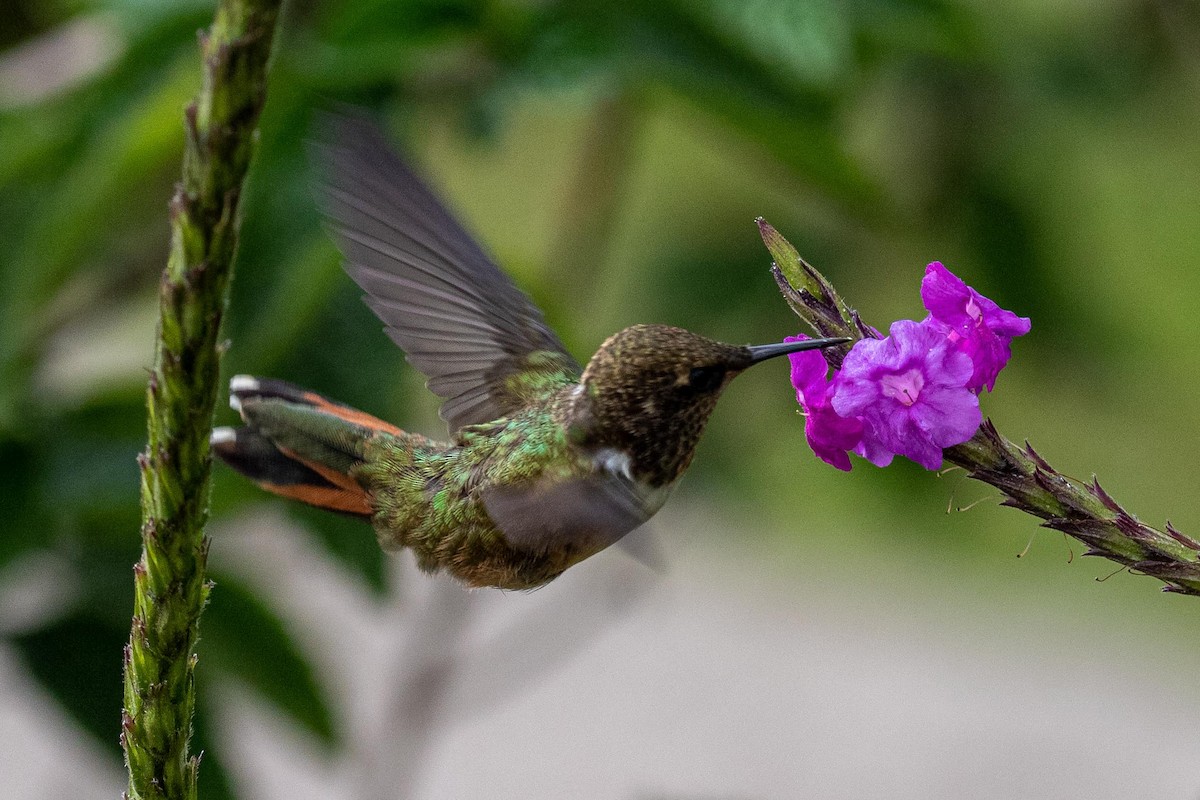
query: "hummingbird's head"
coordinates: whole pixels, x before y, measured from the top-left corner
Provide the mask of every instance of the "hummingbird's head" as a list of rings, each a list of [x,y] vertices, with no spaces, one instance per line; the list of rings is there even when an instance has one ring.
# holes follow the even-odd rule
[[[599,449],[612,448],[628,456],[632,476],[657,487],[673,482],[689,465],[696,445],[720,395],[732,379],[752,365],[778,355],[840,343],[845,339],[808,340],[750,347],[722,343],[679,328],[662,325],[634,325],[615,334],[602,344],[583,372],[580,401],[573,410],[572,426],[582,444]]]

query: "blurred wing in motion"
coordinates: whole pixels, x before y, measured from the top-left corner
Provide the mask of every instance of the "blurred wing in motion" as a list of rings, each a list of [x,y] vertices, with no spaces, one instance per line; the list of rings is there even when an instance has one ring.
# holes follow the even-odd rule
[[[651,514],[639,498],[632,484],[611,473],[601,472],[583,477],[539,481],[531,486],[518,488],[508,487],[486,489],[483,494],[484,505],[490,517],[512,546],[532,552],[542,552],[567,546],[584,557],[612,545],[647,520]]]
[[[506,416],[530,402],[577,381],[581,369],[543,319],[542,313],[483,252],[425,185],[390,148],[376,125],[360,115],[331,116],[314,150],[322,171],[321,201],[345,256],[345,270],[366,293],[365,302],[383,322],[389,337],[404,350],[409,361],[429,378],[428,387],[444,400],[440,413],[452,430]]]
[[[664,552],[660,536],[659,527],[650,522],[636,528],[618,542],[616,547],[654,573],[660,576],[668,574],[669,569],[668,557]]]

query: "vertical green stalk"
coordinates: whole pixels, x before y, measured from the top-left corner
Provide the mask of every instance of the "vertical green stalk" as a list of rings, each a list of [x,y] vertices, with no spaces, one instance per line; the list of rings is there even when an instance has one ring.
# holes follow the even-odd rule
[[[130,639],[125,651],[124,704],[121,739],[130,776],[129,798],[195,798],[199,758],[188,754],[195,695],[194,676],[199,619],[210,589],[205,576],[207,541],[204,536],[210,485],[209,437],[216,398],[220,355],[217,339],[237,244],[240,195],[255,146],[255,129],[265,98],[267,68],[280,0],[220,0],[211,30],[201,34],[203,78],[199,95],[186,107],[183,174],[170,206],[172,237],[168,262],[160,283],[160,317],[154,369],[148,385],[148,448],[140,457],[143,554],[135,569],[135,604]]]

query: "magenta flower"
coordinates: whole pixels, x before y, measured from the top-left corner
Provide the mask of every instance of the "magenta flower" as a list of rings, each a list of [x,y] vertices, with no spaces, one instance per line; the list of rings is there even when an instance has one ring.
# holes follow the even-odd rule
[[[931,470],[941,467],[943,449],[965,442],[975,433],[982,421],[977,395],[967,385],[976,367],[969,355],[954,348],[941,325],[903,320],[893,323],[886,339],[860,339],[846,357],[841,371],[832,382],[830,404],[840,418],[861,418],[863,425],[862,437],[855,450],[881,468],[891,463],[894,455],[903,455]]]
[[[1002,308],[950,273],[939,261],[927,266],[921,289],[922,298],[930,315],[920,323],[904,319],[893,324],[886,339],[866,338],[856,342],[831,382],[827,377],[828,367],[819,350],[791,354],[792,382],[806,417],[805,433],[810,446],[818,457],[841,470],[851,470],[850,451],[881,467],[889,465],[896,455],[903,455],[931,470],[941,467],[944,449],[970,440],[981,423],[978,395],[985,387],[991,391],[998,374],[1011,357],[1011,340],[1030,331],[1030,321]],[[799,336],[787,340],[798,341],[809,337]]]
[[[996,377],[1011,357],[1010,345],[1013,338],[1029,332],[1031,325],[1030,320],[1000,308],[995,302],[975,291],[937,261],[928,265],[921,286],[921,298],[932,319],[944,326],[953,346],[970,357],[975,368],[966,386],[979,393],[985,386],[990,392],[994,387]]]
[[[811,350],[790,354],[792,383],[797,393],[797,400],[806,414],[805,429],[806,438],[815,455],[827,463],[843,471],[851,471],[851,465],[848,452],[858,445],[863,433],[863,422],[856,418],[845,418],[838,415],[829,403],[829,391],[830,383],[827,379],[828,366],[820,351]],[[803,335],[786,337],[784,341],[802,341],[811,337]]]

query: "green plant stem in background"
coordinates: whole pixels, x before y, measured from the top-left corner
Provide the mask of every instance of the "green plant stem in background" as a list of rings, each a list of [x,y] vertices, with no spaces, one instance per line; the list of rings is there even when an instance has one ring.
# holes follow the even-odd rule
[[[945,460],[966,470],[968,476],[997,488],[1006,496],[1002,503],[1041,518],[1044,527],[1062,531],[1087,545],[1086,555],[1101,555],[1135,572],[1155,577],[1167,584],[1164,590],[1200,596],[1200,543],[1174,529],[1169,523],[1161,531],[1146,525],[1124,510],[1095,480],[1086,485],[1061,474],[1041,458],[1028,443],[1021,448],[1000,434],[988,419],[968,442],[945,450]],[[801,258],[795,248],[769,224],[759,219],[760,233],[774,260],[772,272],[790,308],[821,336],[861,338],[878,334],[839,296],[825,277]],[[838,369],[850,345],[824,350],[831,365]]]
[[[199,95],[186,109],[182,180],[170,204],[172,235],[169,259],[160,284],[160,317],[154,369],[148,385],[148,448],[139,459],[142,477],[143,556],[135,568],[135,606],[129,643],[125,652],[124,708],[121,738],[130,777],[129,798],[195,798],[199,758],[188,754],[195,694],[194,673],[199,619],[210,589],[205,577],[207,542],[203,534],[209,498],[210,468],[209,439],[216,396],[220,357],[218,337],[237,241],[240,195],[255,146],[255,129],[265,98],[267,68],[279,7],[279,0],[220,0],[211,30],[201,36],[203,79]]]

